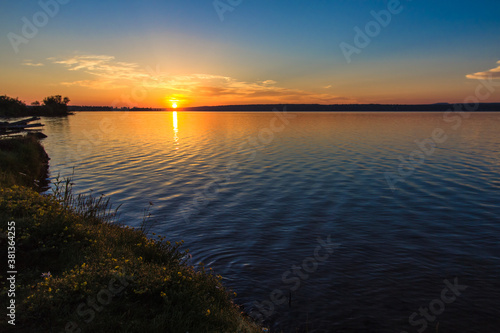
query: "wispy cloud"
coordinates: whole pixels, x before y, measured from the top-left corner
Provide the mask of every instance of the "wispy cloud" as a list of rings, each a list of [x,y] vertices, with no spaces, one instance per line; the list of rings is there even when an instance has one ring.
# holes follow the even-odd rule
[[[61,64],[67,67],[71,71],[82,71],[89,74],[103,78],[105,80],[100,80],[101,83],[107,82],[112,83],[116,80],[140,80],[148,77],[148,74],[140,70],[138,64],[125,62],[116,61],[114,56],[100,55],[77,55],[67,59],[60,60],[53,58],[48,58],[56,64]],[[87,83],[87,80],[82,82]]]
[[[36,63],[31,60],[26,60],[21,64],[25,66],[40,67],[45,65],[42,63]]]
[[[467,78],[472,79],[480,79],[491,78],[496,79],[500,78],[500,60],[496,63],[499,64],[497,67],[483,72],[479,72],[477,73],[466,75]]]
[[[127,85],[120,84],[113,80],[109,80],[103,79],[101,80],[84,80],[69,82],[61,82],[61,85],[68,86],[78,86],[92,89],[105,90],[117,89],[126,88],[129,86]]]
[[[286,88],[277,86],[277,82],[271,79],[254,82],[247,82],[226,76],[200,73],[184,75],[171,75],[148,69],[144,69],[138,64],[117,61],[114,56],[100,55],[78,55],[65,59],[49,58],[52,63],[63,65],[70,71],[80,71],[90,75],[90,79],[60,83],[67,86],[79,86],[92,89],[100,89],[105,90],[139,86],[149,89],[160,89],[169,94],[186,96],[190,100],[201,99],[208,102],[220,103],[221,99],[225,101],[231,100],[240,103],[268,103],[277,102],[298,103],[347,103],[354,102],[354,100],[329,94],[319,94],[297,89]]]

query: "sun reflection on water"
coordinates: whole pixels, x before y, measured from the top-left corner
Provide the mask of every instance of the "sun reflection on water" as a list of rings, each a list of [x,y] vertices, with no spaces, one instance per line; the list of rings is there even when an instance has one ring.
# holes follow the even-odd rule
[[[172,113],[173,122],[174,140],[174,144],[177,145],[178,145],[179,138],[178,137],[178,121],[177,112],[175,111],[173,112]],[[175,148],[178,149],[178,147]]]

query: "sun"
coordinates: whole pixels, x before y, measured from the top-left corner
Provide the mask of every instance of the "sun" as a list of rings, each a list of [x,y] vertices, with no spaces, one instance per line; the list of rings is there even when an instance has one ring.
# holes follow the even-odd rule
[[[178,107],[177,103],[176,102],[172,102],[172,108],[174,108],[174,109]]]

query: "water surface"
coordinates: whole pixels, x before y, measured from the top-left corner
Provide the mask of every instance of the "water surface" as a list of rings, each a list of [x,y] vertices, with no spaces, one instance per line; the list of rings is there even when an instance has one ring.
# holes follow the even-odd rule
[[[287,332],[415,332],[427,325],[425,332],[441,332],[495,332],[500,326],[500,113],[470,113],[467,118],[439,113],[295,113],[290,116],[265,113],[82,112],[64,119],[44,118],[46,138],[43,143],[51,159],[51,175],[69,176],[74,168],[75,190],[108,194],[116,205],[121,204],[121,223],[138,227],[151,201],[151,232],[162,234],[172,241],[183,240],[193,255],[192,263],[202,261],[224,277],[226,285],[238,292],[236,301],[275,329]],[[451,303],[440,301],[443,289],[447,288],[445,280],[467,286]],[[316,248],[330,236],[331,254],[323,248],[316,252]],[[427,319],[417,312],[430,305],[435,307]],[[409,320],[413,313],[417,313],[411,326]],[[413,166],[406,164],[412,158]]]

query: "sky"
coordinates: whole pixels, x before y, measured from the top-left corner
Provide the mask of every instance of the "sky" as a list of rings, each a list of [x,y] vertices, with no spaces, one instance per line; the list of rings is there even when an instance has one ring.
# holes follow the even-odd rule
[[[422,103],[462,103],[472,96],[480,96],[480,102],[500,102],[500,0],[467,1],[387,0],[322,0],[313,1],[273,0],[105,0],[24,0],[20,1],[3,1],[0,5],[0,94],[18,98],[28,103],[56,94],[70,97],[72,105],[100,105],[149,107],[194,106],[240,104],[275,104],[311,103],[326,104],[367,103],[415,104]]]

